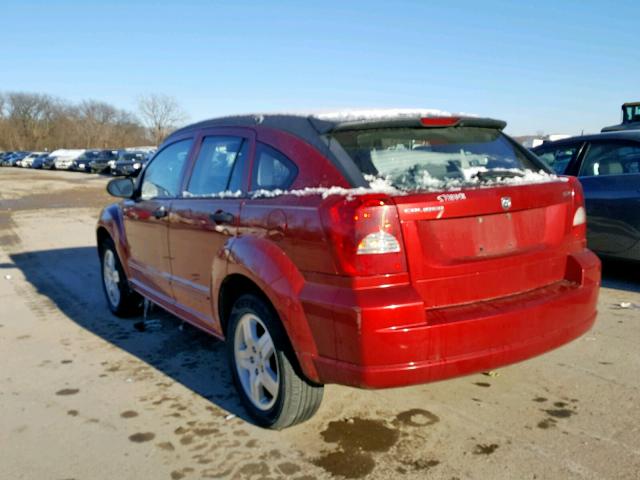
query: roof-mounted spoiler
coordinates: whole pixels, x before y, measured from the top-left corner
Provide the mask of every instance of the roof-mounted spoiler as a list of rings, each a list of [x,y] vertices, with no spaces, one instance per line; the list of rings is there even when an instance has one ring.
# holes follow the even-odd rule
[[[453,116],[403,117],[395,117],[380,119],[366,119],[360,120],[339,122],[326,120],[312,116],[310,116],[309,121],[320,134],[340,131],[370,129],[391,128],[434,128],[457,127],[474,127],[489,128],[503,130],[506,126],[506,122],[499,120],[488,118],[460,116]]]

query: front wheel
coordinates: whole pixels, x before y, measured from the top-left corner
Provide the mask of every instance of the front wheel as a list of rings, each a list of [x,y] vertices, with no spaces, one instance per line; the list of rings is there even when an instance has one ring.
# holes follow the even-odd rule
[[[139,313],[142,301],[141,297],[129,287],[128,281],[113,242],[110,238],[106,238],[100,246],[100,252],[102,279],[103,288],[109,308],[115,315],[122,317],[130,316]]]
[[[294,355],[283,327],[275,314],[264,301],[253,295],[243,295],[235,303],[231,314],[227,336],[227,344],[229,360],[235,385],[247,410],[260,426],[275,429],[281,429],[306,421],[314,415],[321,404],[323,393],[323,386],[312,383],[300,372]]]

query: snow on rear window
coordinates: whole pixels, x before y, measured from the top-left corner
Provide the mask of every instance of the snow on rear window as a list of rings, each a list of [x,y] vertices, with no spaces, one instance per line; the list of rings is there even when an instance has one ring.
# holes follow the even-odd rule
[[[429,189],[444,189],[490,183],[515,183],[530,182],[533,178],[540,180],[546,173],[541,165],[522,151],[497,129],[473,127],[452,127],[448,128],[400,128],[356,129],[332,133],[332,139],[338,142],[364,175],[383,179],[399,190],[410,191]]]

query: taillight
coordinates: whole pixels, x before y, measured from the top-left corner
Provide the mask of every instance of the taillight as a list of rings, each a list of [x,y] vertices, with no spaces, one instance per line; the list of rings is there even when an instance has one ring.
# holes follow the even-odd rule
[[[573,237],[579,244],[581,248],[586,248],[586,237],[587,219],[583,189],[579,181],[576,177],[569,177],[569,181],[572,188],[573,204],[573,215],[571,228]]]
[[[586,224],[586,211],[584,207],[580,206],[579,206],[575,211],[573,219],[573,227],[576,227],[581,225]]]
[[[375,254],[396,253],[401,251],[398,240],[391,234],[383,230],[378,230],[380,231],[368,234],[359,242],[356,253],[359,255],[370,254]]]
[[[344,197],[329,197],[322,209],[322,219],[340,273],[347,275],[374,275],[406,272],[406,260],[404,255],[400,222],[395,205],[386,197],[366,195],[352,198]]]

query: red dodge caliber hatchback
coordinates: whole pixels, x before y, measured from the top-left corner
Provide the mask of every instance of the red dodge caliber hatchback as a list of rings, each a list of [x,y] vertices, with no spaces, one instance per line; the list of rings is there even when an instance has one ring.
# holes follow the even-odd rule
[[[136,180],[112,179],[107,191],[125,199],[104,209],[98,222],[97,237],[105,293],[110,310],[121,316],[138,312],[143,297],[227,343],[231,373],[247,409],[260,425],[279,429],[307,420],[318,410],[325,382],[368,388],[386,388],[428,382],[485,370],[523,360],[564,344],[587,331],[595,321],[600,278],[600,262],[585,246],[585,214],[582,189],[575,178],[553,176],[542,162],[501,132],[506,123],[489,119],[405,112],[371,113],[367,115],[249,115],[209,120],[178,130],[167,139]]]

